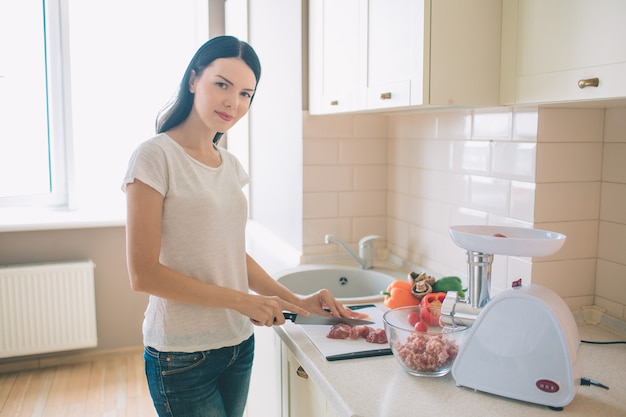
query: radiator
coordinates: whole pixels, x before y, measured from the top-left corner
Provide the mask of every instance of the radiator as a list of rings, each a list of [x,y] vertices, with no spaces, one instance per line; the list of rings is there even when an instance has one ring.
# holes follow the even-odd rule
[[[97,346],[97,337],[94,282],[94,263],[90,261],[0,266],[0,358],[5,358],[93,347]]]

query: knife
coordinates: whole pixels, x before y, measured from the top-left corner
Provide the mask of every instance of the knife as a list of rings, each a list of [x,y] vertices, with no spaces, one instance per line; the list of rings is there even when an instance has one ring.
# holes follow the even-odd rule
[[[340,323],[344,323],[352,326],[374,324],[374,322],[368,320],[344,318],[340,317],[316,315],[310,315],[308,316],[296,314],[298,313],[283,312],[284,317],[286,320],[290,320],[296,324],[305,325],[309,324],[312,325],[332,325]]]

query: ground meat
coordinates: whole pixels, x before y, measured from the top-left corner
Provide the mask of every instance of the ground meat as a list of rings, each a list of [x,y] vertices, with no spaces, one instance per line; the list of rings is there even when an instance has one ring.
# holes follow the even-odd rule
[[[431,335],[414,333],[407,338],[405,343],[398,342],[395,346],[397,356],[400,357],[408,368],[420,372],[436,372],[442,367],[451,363],[458,353],[458,346],[456,342],[448,339],[441,335]]]

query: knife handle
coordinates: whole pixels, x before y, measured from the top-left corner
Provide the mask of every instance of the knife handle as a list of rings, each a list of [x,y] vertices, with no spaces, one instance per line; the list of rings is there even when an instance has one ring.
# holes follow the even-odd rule
[[[296,313],[284,312],[283,313],[285,320],[290,320],[295,323],[295,322],[297,315]]]

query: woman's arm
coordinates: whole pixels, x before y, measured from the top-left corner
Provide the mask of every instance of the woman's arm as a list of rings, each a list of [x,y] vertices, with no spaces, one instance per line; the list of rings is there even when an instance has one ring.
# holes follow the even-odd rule
[[[163,205],[163,196],[151,187],[138,180],[126,185],[127,201],[127,259],[131,288],[135,291],[145,292],[157,296],[185,303],[212,307],[233,309],[249,317],[255,324],[272,325],[275,317],[282,320],[282,310],[290,310],[305,314],[305,310],[277,296],[272,297],[258,296],[223,287],[202,282],[165,266],[159,260],[161,241],[161,224]]]

